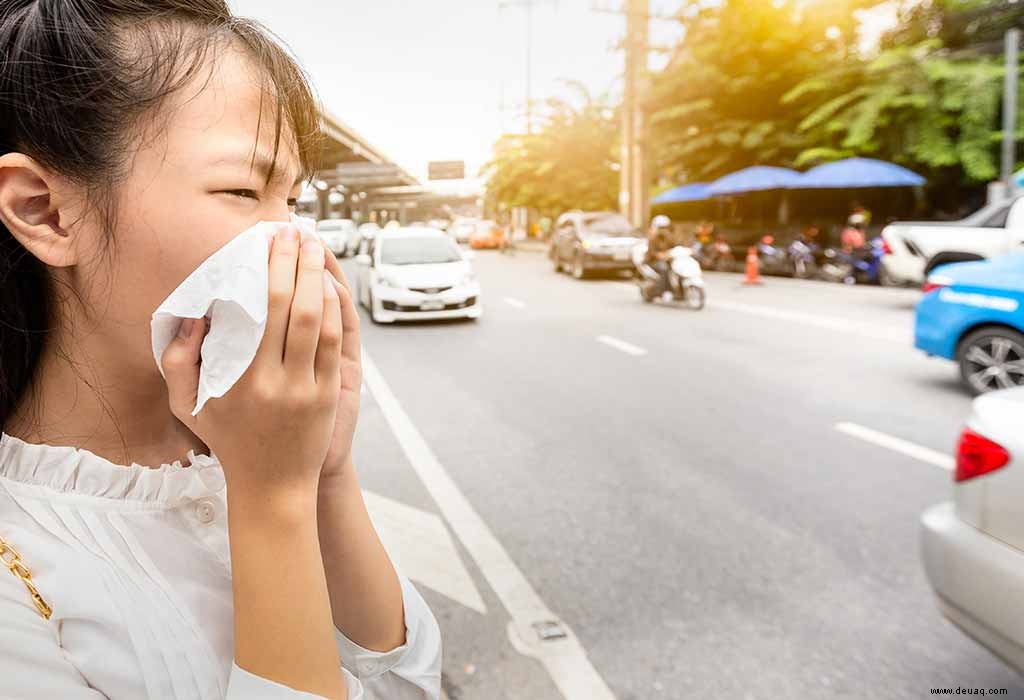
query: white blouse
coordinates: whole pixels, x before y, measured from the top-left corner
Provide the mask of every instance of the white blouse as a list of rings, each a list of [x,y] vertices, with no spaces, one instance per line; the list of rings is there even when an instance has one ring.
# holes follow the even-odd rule
[[[0,432],[0,535],[20,554],[44,600],[54,609],[49,621],[39,615],[23,583],[0,565],[0,698],[82,700],[198,700],[292,700],[317,698],[244,671],[233,662],[233,605],[227,530],[225,480],[216,456],[188,454],[188,467],[179,461],[153,469],[138,465],[118,466],[86,450],[28,443]],[[405,645],[384,653],[364,649],[335,630],[350,700],[439,700],[442,643],[438,626],[423,598],[401,573],[407,636]]]

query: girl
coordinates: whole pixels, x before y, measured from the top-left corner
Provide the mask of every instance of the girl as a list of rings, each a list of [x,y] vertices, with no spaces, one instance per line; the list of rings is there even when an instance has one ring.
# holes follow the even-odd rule
[[[318,242],[302,243],[294,227],[283,226],[271,244],[269,310],[265,335],[252,365],[234,388],[192,417],[205,323],[186,321],[161,359],[166,382],[150,354],[150,316],[163,299],[208,256],[258,220],[286,221],[302,182],[315,167],[320,119],[310,88],[294,62],[260,25],[233,17],[223,0],[1,0],[0,10],[0,369],[0,554],[10,573],[0,570],[0,697],[41,699],[350,698],[439,698],[441,638],[434,617],[410,583],[396,574],[368,518],[350,454],[361,380],[358,318],[339,266]]]

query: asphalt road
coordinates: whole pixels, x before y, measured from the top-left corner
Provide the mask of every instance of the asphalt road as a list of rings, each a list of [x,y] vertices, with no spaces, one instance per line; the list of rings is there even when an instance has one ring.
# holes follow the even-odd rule
[[[562,699],[549,666],[519,652],[509,632],[510,611],[485,571],[508,571],[481,554],[479,533],[435,498],[416,465],[423,460],[443,469],[545,605],[571,628],[595,670],[618,700],[658,698],[925,698],[934,687],[1006,688],[1012,698],[1024,698],[1024,681],[940,618],[919,562],[918,518],[924,508],[951,496],[949,471],[839,431],[837,424],[851,423],[949,454],[971,404],[949,363],[925,358],[910,346],[915,291],[867,288],[769,278],[761,288],[743,288],[737,275],[710,276],[708,308],[701,312],[643,303],[630,283],[612,278],[579,282],[552,272],[545,256],[520,252],[513,258],[485,252],[475,259],[487,309],[481,321],[374,327],[364,313],[364,348],[392,396],[381,400],[379,383],[366,392],[355,451],[365,489],[440,518],[486,610],[482,613],[419,582],[445,633],[445,687],[452,700]],[[424,444],[402,438],[393,416],[397,404]]]

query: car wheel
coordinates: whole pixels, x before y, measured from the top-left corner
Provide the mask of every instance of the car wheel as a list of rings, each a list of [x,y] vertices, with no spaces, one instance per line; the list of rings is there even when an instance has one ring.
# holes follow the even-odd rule
[[[552,262],[555,273],[561,273],[563,270],[563,266],[561,262],[560,257],[556,251],[553,251],[551,257]]]
[[[574,256],[571,269],[571,273],[574,279],[581,280],[587,276],[587,270],[584,264],[582,254],[577,250]]]
[[[886,287],[893,287],[900,286],[900,284],[884,266],[880,266],[878,274],[878,281],[881,286]]]
[[[1005,327],[991,327],[980,329],[966,336],[959,345],[957,356],[962,379],[973,394],[977,395],[991,391],[1019,386],[1024,386],[1024,334]]]

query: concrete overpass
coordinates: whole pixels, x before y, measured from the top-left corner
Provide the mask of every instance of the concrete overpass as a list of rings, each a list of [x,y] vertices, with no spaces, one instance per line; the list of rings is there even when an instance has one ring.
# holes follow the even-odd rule
[[[305,200],[307,212],[326,219],[332,210],[348,218],[359,212],[364,220],[369,219],[369,212],[379,208],[380,197],[377,192],[399,189],[406,193],[406,197],[415,200],[415,193],[425,193],[419,181],[393,161],[342,120],[323,109],[321,115],[321,127],[325,138],[321,158],[321,168],[314,179],[315,190],[310,199]],[[387,203],[391,204],[393,200],[389,193]]]

